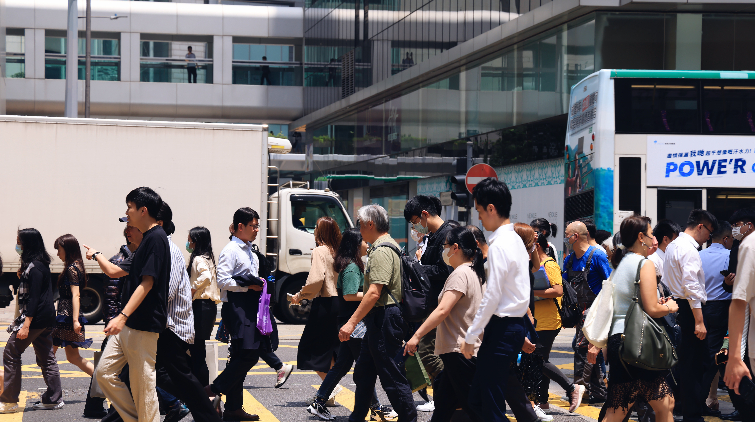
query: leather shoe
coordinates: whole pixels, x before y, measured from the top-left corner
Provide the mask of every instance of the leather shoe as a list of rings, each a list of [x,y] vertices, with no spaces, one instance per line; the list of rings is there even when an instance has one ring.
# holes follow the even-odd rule
[[[702,409],[701,415],[704,416],[709,416],[720,417],[722,413],[718,410],[714,410],[709,407],[706,404]]]
[[[223,421],[231,422],[240,421],[259,421],[259,416],[255,414],[250,414],[246,412],[243,408],[234,411],[228,412],[229,411],[224,412],[223,417]]]
[[[732,413],[724,414],[720,415],[720,419],[730,421],[742,421],[742,417],[738,411],[734,410]]]

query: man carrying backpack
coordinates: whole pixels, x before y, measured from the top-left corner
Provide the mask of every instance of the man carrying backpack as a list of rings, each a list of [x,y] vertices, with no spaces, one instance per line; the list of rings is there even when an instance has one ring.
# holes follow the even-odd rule
[[[593,404],[605,401],[607,393],[600,366],[590,364],[587,359],[588,353],[592,356],[597,356],[600,351],[597,347],[590,345],[582,333],[582,328],[587,309],[591,306],[601,289],[603,280],[607,280],[611,273],[611,269],[606,254],[589,244],[589,236],[587,228],[583,222],[575,221],[568,225],[565,231],[565,241],[573,251],[564,259],[564,280],[568,281],[577,293],[577,304],[582,313],[582,317],[576,327],[576,333],[573,341],[574,357],[574,384],[586,385],[589,396],[589,403]]]
[[[362,342],[362,348],[356,363],[353,376],[356,387],[353,411],[349,418],[350,422],[364,421],[369,409],[378,375],[382,386],[401,422],[416,422],[417,414],[408,380],[404,369],[403,340],[407,334],[406,327],[399,304],[402,297],[402,259],[388,247],[380,247],[381,243],[399,246],[388,233],[390,228],[389,217],[385,209],[378,205],[372,204],[360,208],[357,213],[357,223],[364,241],[372,245],[368,251],[368,259],[365,269],[363,298],[359,306],[345,325],[340,330],[339,335],[340,341],[348,341],[359,321],[364,320],[366,332]]]

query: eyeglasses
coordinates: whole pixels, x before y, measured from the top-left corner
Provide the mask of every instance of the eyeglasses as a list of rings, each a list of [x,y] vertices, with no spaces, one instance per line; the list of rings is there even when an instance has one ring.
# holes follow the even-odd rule
[[[708,230],[711,235],[712,235],[713,231],[714,230],[712,230],[706,226],[707,225],[702,224],[705,229]]]
[[[255,225],[248,225],[251,227],[256,230],[259,230],[260,226],[261,225],[257,224]]]

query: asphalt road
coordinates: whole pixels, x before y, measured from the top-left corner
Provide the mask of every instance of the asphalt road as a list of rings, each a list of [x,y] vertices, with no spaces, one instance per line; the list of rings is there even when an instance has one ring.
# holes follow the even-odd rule
[[[259,414],[263,422],[291,421],[314,421],[318,419],[305,411],[305,400],[313,396],[320,383],[319,377],[313,372],[295,370],[285,385],[279,389],[274,388],[275,372],[261,361],[248,373],[245,381],[244,406],[248,412]],[[67,362],[63,350],[57,352],[62,379],[64,407],[58,410],[35,410],[31,407],[45,387],[40,370],[36,365],[33,352],[30,347],[23,355],[23,375],[22,392],[19,405],[25,409],[23,413],[0,415],[0,422],[13,421],[35,422],[48,421],[87,421],[82,416],[85,399],[89,383],[89,377]],[[551,413],[558,422],[594,421],[600,408],[583,404],[574,415],[567,413],[568,404],[565,400],[563,391],[553,382],[550,389],[551,397]],[[281,341],[277,354],[285,362],[295,365],[297,349],[303,326],[280,324],[279,328]],[[550,359],[572,378],[571,340],[574,330],[564,330],[557,339]],[[345,390],[337,396],[337,406],[330,409],[337,421],[347,421],[353,402],[353,392],[355,387],[350,373],[341,383]],[[95,342],[91,349],[82,350],[82,355],[90,360],[99,349],[103,338],[103,324],[86,326],[87,336],[93,338]],[[222,370],[227,362],[227,346],[219,342],[219,369]],[[726,414],[732,408],[727,396],[721,396],[722,409]],[[418,422],[430,421],[431,413],[420,413]],[[389,404],[384,392],[378,387],[378,393],[382,404]],[[8,335],[3,329],[0,335],[0,346],[4,346]],[[415,393],[416,404],[422,404],[421,398]],[[183,421],[193,421],[190,414]],[[707,418],[711,421],[718,421],[718,418]],[[454,418],[462,421],[467,418]],[[516,420],[510,415],[510,421]],[[2,326],[8,325],[0,322]]]

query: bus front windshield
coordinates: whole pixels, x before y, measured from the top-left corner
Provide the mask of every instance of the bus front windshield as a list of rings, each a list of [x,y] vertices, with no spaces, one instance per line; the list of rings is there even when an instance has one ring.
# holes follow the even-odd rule
[[[342,232],[351,227],[349,221],[346,217],[342,207],[338,200],[329,196],[307,195],[291,195],[292,220],[294,227],[300,230],[313,234],[318,219],[324,216],[330,217],[334,219]]]

